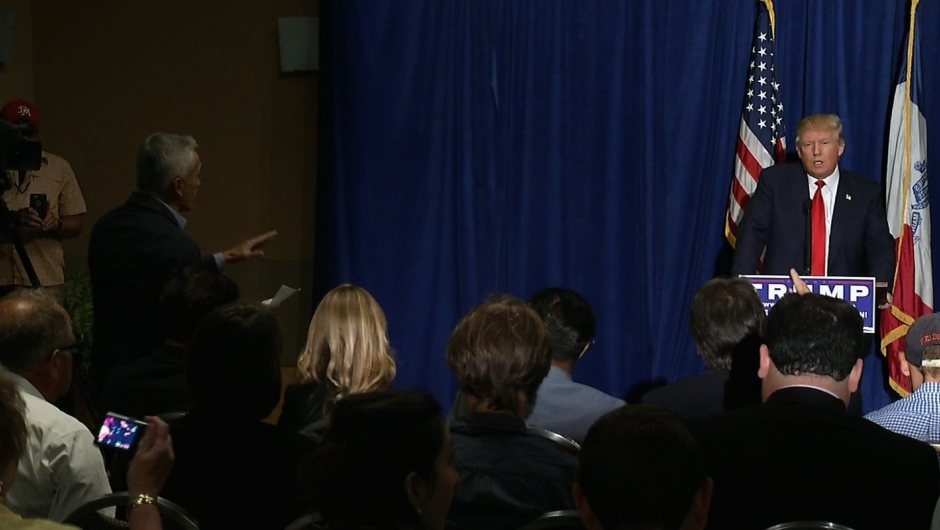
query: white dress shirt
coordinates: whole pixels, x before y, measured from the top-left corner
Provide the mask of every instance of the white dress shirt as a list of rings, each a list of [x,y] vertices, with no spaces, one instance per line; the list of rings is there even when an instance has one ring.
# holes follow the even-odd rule
[[[840,175],[838,165],[834,172],[822,180],[826,183],[822,188],[821,192],[825,207],[826,237],[826,255],[825,274],[828,274],[828,270],[830,247],[830,240],[833,212],[838,189]],[[809,194],[810,199],[814,198],[817,188],[817,178],[811,175],[807,174]]]
[[[7,505],[24,517],[45,518],[61,521],[82,504],[110,493],[111,489],[100,450],[94,444],[94,436],[84,424],[46,401],[38,390],[26,379],[12,372],[7,372],[16,382],[25,405],[25,417],[27,428],[27,447],[19,462],[16,478],[7,496]]]

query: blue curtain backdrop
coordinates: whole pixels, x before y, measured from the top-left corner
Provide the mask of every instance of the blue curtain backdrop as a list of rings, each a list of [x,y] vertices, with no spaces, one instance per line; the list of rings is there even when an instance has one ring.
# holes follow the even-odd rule
[[[627,399],[651,382],[672,381],[704,370],[691,341],[687,316],[694,291],[720,270],[725,215],[757,3],[752,0],[513,1],[509,0],[399,1],[325,0],[322,5],[322,103],[316,281],[320,293],[342,282],[358,283],[373,293],[388,314],[390,336],[399,360],[398,387],[429,390],[448,405],[457,386],[444,357],[447,338],[462,314],[493,292],[526,297],[545,286],[564,285],[585,294],[598,315],[598,343],[577,366],[575,378]],[[777,76],[782,83],[789,151],[798,119],[811,112],[837,112],[844,120],[847,147],[840,165],[883,182],[888,116],[904,45],[909,6],[898,1],[777,0]],[[940,89],[937,54],[922,55],[926,100],[920,103],[932,132],[928,152],[940,154]],[[862,407],[867,411],[889,401],[879,356],[867,357]],[[922,0],[918,22],[924,51],[940,49],[938,0]]]

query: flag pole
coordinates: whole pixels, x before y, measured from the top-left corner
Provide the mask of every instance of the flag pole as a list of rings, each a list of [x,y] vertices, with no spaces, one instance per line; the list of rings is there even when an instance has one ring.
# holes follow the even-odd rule
[[[905,124],[904,139],[905,150],[903,157],[903,190],[910,190],[910,182],[911,170],[910,166],[912,126],[911,120],[912,114],[911,110],[912,102],[912,66],[914,46],[915,18],[917,8],[920,0],[911,0],[911,5],[908,37],[907,42],[905,84],[906,96],[904,107],[904,120]],[[902,311],[892,304],[891,311],[894,316],[909,326],[913,323],[913,318]],[[903,206],[900,211],[902,227],[906,218],[909,204],[909,193],[904,193],[902,201]],[[899,271],[901,254],[904,238],[899,238],[896,249],[895,279]],[[892,285],[892,292],[896,286]]]
[[[774,9],[773,0],[762,0],[768,10],[770,25],[771,30],[775,37],[775,13]],[[916,0],[914,1],[920,1]]]

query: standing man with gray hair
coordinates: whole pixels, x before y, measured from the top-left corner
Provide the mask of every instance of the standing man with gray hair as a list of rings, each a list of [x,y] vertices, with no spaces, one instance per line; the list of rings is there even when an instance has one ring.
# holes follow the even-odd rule
[[[157,132],[148,136],[137,152],[137,189],[125,203],[99,219],[92,232],[88,257],[95,311],[95,337],[92,361],[92,386],[99,390],[108,372],[116,366],[146,355],[159,338],[155,334],[155,313],[161,287],[173,273],[187,266],[200,264],[221,270],[225,265],[263,257],[263,247],[278,234],[274,230],[248,239],[225,251],[204,257],[195,241],[184,231],[186,220],[183,213],[193,210],[201,183],[200,173],[202,164],[195,139],[190,136]]]

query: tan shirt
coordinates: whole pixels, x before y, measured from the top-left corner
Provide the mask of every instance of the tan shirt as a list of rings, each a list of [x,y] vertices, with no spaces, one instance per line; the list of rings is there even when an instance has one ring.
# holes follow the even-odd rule
[[[47,195],[50,211],[58,219],[64,216],[86,213],[86,205],[72,168],[66,160],[56,155],[43,151],[42,166],[39,170],[27,172],[24,180],[20,184],[18,172],[7,171],[12,187],[3,193],[2,197],[11,212],[30,206],[30,194],[38,193]],[[53,233],[49,232],[28,240],[24,240],[24,245],[42,286],[62,285],[64,281],[64,257],[61,242]],[[10,285],[29,286],[30,283],[19,257],[11,241],[0,244],[0,286]]]

